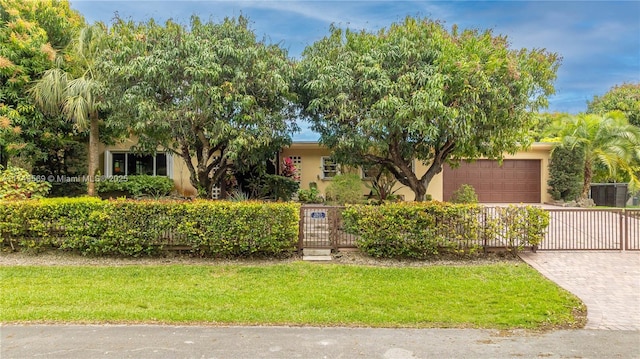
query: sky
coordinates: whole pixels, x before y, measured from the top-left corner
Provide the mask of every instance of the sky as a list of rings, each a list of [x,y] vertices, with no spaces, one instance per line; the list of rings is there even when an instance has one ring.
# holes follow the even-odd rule
[[[152,18],[163,23],[168,19],[187,24],[194,13],[204,20],[220,21],[227,17],[247,16],[258,38],[265,38],[267,42],[276,43],[288,50],[289,56],[299,59],[305,47],[328,35],[330,25],[357,30],[377,31],[395,22],[401,22],[406,16],[425,17],[441,21],[448,29],[455,24],[460,28],[492,29],[493,33],[507,36],[512,48],[542,48],[559,54],[562,59],[555,84],[556,94],[549,98],[548,112],[566,112],[574,114],[586,111],[588,101],[607,92],[615,85],[640,82],[640,1],[364,1],[212,1],[183,1],[133,0],[125,1],[85,0],[70,0],[72,8],[79,11],[89,23],[100,21],[110,24],[116,13],[122,18],[137,21],[145,21]],[[295,140],[316,140],[317,136],[305,129],[294,137]]]

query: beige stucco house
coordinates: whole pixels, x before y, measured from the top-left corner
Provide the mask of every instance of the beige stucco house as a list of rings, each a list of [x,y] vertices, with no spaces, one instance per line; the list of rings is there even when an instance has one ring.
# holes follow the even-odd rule
[[[426,192],[436,200],[448,200],[453,192],[463,184],[470,184],[476,189],[480,202],[493,203],[541,203],[550,201],[550,196],[547,192],[548,168],[552,143],[534,143],[528,150],[519,152],[513,155],[506,155],[501,165],[497,161],[481,159],[468,163],[464,162],[455,170],[446,165],[441,173],[434,177]],[[155,155],[136,155],[128,150],[136,144],[134,138],[114,146],[102,146],[101,151],[103,155],[101,166],[105,175],[126,175],[143,174],[167,176],[173,179],[178,193],[185,196],[193,196],[196,192],[189,182],[189,171],[181,158],[164,152],[159,152]],[[341,170],[360,174],[363,178],[363,196],[370,192],[365,183],[367,174],[361,169],[343,169],[331,160],[331,151],[316,142],[294,142],[289,146],[282,149],[278,156],[280,160],[287,157],[291,158],[297,169],[301,188],[308,189],[310,183],[314,182],[323,194],[333,178]],[[414,194],[409,188],[399,184],[396,193],[409,202],[414,200]],[[414,164],[419,176],[428,168],[417,160]]]
[[[459,188],[461,184],[469,184],[474,186],[481,202],[494,203],[541,203],[550,201],[550,196],[547,192],[548,170],[551,149],[553,145],[548,143],[534,143],[528,150],[519,152],[513,155],[506,155],[501,165],[496,161],[480,159],[470,163],[463,162],[458,168],[453,169],[446,165],[442,172],[434,177],[426,191],[436,200],[448,200],[454,191]],[[309,183],[315,182],[320,192],[324,193],[333,176],[340,171],[340,166],[331,161],[329,150],[315,142],[296,142],[281,151],[281,158],[290,157],[299,171],[301,188],[309,188]],[[414,201],[414,193],[406,186],[399,185],[396,194],[401,195],[406,201]],[[426,172],[427,168],[422,162],[415,161],[414,165],[419,176]],[[366,182],[366,174],[360,168],[356,170]],[[367,194],[370,190],[363,183],[363,194]],[[346,171],[354,172],[354,168]]]

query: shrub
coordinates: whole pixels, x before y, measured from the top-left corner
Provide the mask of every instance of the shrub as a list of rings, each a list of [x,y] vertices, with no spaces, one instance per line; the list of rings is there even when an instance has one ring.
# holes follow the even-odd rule
[[[359,249],[365,253],[374,257],[405,258],[425,258],[439,253],[443,250],[447,252],[456,252],[461,251],[472,252],[476,250],[478,246],[477,242],[479,237],[479,218],[480,208],[474,205],[453,204],[436,202],[417,202],[415,203],[391,203],[378,206],[349,206],[343,213],[345,228],[348,232],[360,236],[356,242]]]
[[[583,184],[584,174],[583,164],[584,162],[584,152],[578,148],[571,150],[561,146],[556,146],[552,152],[551,159],[549,165],[549,178],[548,183],[549,187],[548,192],[554,200],[573,201],[579,198]]]
[[[18,167],[9,166],[5,169],[0,165],[0,200],[17,200],[35,198],[41,198],[47,195],[51,187],[51,184],[36,177],[31,175],[28,171]]]
[[[154,201],[135,201],[115,200],[115,201],[102,201],[102,207],[95,207],[86,218],[87,228],[76,228],[70,237],[59,244],[59,248],[76,250],[82,253],[98,256],[107,255],[117,255],[135,257],[157,255],[162,249],[162,242],[163,236],[177,226],[176,218],[169,215],[170,211],[166,203]]]
[[[96,198],[84,198],[5,202],[0,208],[0,237],[12,245],[17,242],[22,248],[37,249],[46,246],[75,251],[85,254],[100,256],[104,255],[145,256],[158,255],[166,245],[187,245],[194,254],[215,257],[233,257],[262,255],[284,255],[295,251],[297,242],[299,214],[299,205],[292,203],[279,203],[204,201],[187,202],[165,201],[140,201],[122,200],[102,201]]]
[[[543,209],[532,206],[519,206],[511,205],[507,207],[495,208],[495,215],[487,218],[485,226],[485,236],[497,239],[504,244],[506,249],[514,254],[526,246],[537,246],[542,242],[546,230],[549,224],[550,216],[548,212]]]
[[[183,221],[178,224],[177,232],[184,236],[187,244],[199,255],[211,257],[242,257],[258,255],[284,255],[292,253],[296,248],[298,237],[299,205],[292,202],[285,203],[243,202],[236,203],[221,201],[197,201],[184,206],[185,216]]]
[[[282,169],[280,175],[289,178],[293,179],[295,181],[299,181],[300,177],[299,176],[298,171],[294,164],[292,159],[289,157],[287,157],[283,159],[282,164]]]
[[[132,194],[128,191],[126,182],[127,182],[131,176],[124,179],[126,177],[119,178],[118,180],[112,179],[102,181],[95,183],[95,188],[97,193],[106,198],[112,197],[127,196],[132,196]]]
[[[323,198],[322,198],[315,182],[309,182],[309,190],[303,189],[298,190],[298,201],[302,203],[319,203],[323,202]]]
[[[38,250],[48,246],[64,247],[69,243],[86,240],[102,233],[106,222],[95,222],[95,216],[91,218],[91,213],[103,211],[105,202],[97,198],[84,197],[80,198],[55,198],[32,201],[24,201],[6,202],[0,205],[0,237],[11,245],[15,242],[22,248]]]
[[[141,175],[139,176],[130,176],[134,178],[127,182],[130,193],[135,196],[141,196],[145,195],[157,198],[169,195],[174,187],[174,183],[172,179],[164,176],[157,176]]]
[[[299,187],[299,183],[293,179],[288,177],[277,175],[264,175],[263,182],[263,193],[269,198],[276,200],[290,201],[294,194],[298,191]]]
[[[478,199],[477,195],[473,186],[466,184],[462,184],[452,195],[450,202],[455,203],[465,203],[469,204],[474,203],[478,203]]]
[[[425,258],[442,253],[473,253],[484,246],[484,241],[504,244],[505,248],[514,252],[528,245],[538,245],[544,237],[544,233],[549,223],[549,214],[542,209],[530,206],[501,208],[496,209],[493,216],[483,213],[484,209],[474,204],[457,204],[434,202],[423,202],[419,203],[393,203],[380,206],[349,206],[343,212],[345,231],[360,236],[355,242],[360,250],[373,257],[401,258]]]
[[[392,201],[397,199],[397,196],[395,194],[399,188],[393,189],[396,187],[397,181],[393,175],[387,170],[383,170],[372,180],[370,185],[367,184],[367,186],[371,191],[371,197],[378,203],[382,203],[386,201]]]
[[[240,190],[236,189],[229,194],[228,200],[232,202],[240,202],[247,201],[250,199],[248,194],[247,193]]]
[[[362,181],[359,175],[355,174],[340,174],[333,177],[331,184],[327,187],[326,192],[327,199],[336,202],[341,205],[344,204],[353,204],[362,203],[364,199],[362,188]]]
[[[104,197],[114,196],[116,197],[121,196],[134,197],[149,196],[157,199],[158,198],[169,195],[174,186],[173,180],[164,176],[159,176],[139,175],[137,176],[117,177],[96,183],[96,188],[97,192],[103,194]]]

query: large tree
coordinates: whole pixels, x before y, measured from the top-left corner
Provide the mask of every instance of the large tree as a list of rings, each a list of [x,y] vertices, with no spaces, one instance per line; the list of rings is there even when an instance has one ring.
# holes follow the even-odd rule
[[[345,31],[332,26],[331,34],[305,49],[300,66],[298,87],[305,113],[321,136],[321,142],[332,149],[337,160],[343,163],[357,165],[381,165],[394,174],[398,181],[412,189],[418,201],[424,200],[428,185],[445,163],[455,164],[462,159],[473,159],[482,156],[498,159],[506,152],[512,153],[532,142],[528,130],[534,126],[536,109],[547,105],[547,96],[555,91],[552,85],[559,62],[557,55],[543,50],[510,49],[506,37],[493,35],[491,31],[459,30],[455,27],[449,32],[440,23],[426,19],[408,18],[376,33]],[[426,173],[416,173],[412,164],[414,159],[427,165]]]
[[[265,153],[273,154],[284,144],[290,141],[290,133],[295,127],[291,103],[290,79],[293,73],[293,65],[281,47],[256,40],[246,18],[226,19],[220,23],[204,22],[194,16],[188,27],[169,21],[162,26],[153,21],[137,24],[120,20],[115,22],[110,33],[110,50],[103,54],[102,71],[111,76],[114,114],[118,121],[128,124],[133,134],[138,136],[140,150],[154,151],[159,147],[172,152],[184,160],[190,172],[190,182],[202,195],[211,196],[213,186],[218,185],[232,166],[244,165],[248,167],[263,158]]]
[[[600,166],[607,169],[611,177],[616,177],[620,171],[627,176],[632,190],[640,189],[640,182],[637,176],[638,170],[635,166],[640,155],[640,128],[630,124],[623,113],[618,110],[604,115],[590,114],[581,114],[574,116],[565,116],[554,121],[549,128],[549,134],[555,138],[551,138],[567,149],[582,152],[583,182],[580,197],[586,200],[594,173],[594,166]]]
[[[627,83],[615,86],[602,96],[594,96],[593,100],[588,103],[588,113],[604,114],[608,112],[617,110],[623,112],[627,117],[630,123],[636,126],[640,127],[640,83]]]
[[[60,115],[73,122],[78,130],[82,131],[89,130],[89,161],[88,170],[89,174],[88,189],[88,195],[95,196],[95,181],[94,177],[98,172],[99,154],[98,148],[99,142],[100,110],[106,107],[102,94],[104,84],[95,68],[95,61],[106,30],[99,23],[82,29],[74,40],[70,49],[70,62],[69,71],[59,67],[47,70],[29,91],[37,106],[51,116]]]
[[[26,92],[33,81],[38,80],[46,70],[56,66],[56,61],[75,35],[84,24],[84,20],[79,13],[70,9],[68,1],[48,0],[34,1],[0,0],[0,77],[0,164],[6,164],[10,156],[19,155],[24,159],[28,159],[31,165],[42,163],[46,165],[54,158],[66,157],[67,148],[77,146],[76,137],[61,118],[44,116],[34,105]]]

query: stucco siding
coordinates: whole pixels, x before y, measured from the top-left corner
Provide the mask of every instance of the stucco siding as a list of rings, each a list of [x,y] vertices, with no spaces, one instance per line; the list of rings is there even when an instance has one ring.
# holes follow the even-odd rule
[[[322,194],[326,194],[326,190],[332,180],[323,176],[322,157],[330,157],[331,151],[315,142],[294,142],[290,146],[283,148],[279,155],[281,159],[288,157],[299,157],[299,164],[300,188],[308,189],[311,182],[316,183],[319,190]],[[551,199],[547,191],[547,183],[549,178],[548,167],[552,144],[544,143],[534,143],[530,149],[512,155],[506,154],[504,159],[531,159],[540,160],[541,166],[540,190],[542,202],[547,202]],[[197,193],[190,183],[188,169],[181,157],[173,155],[171,168],[172,176],[179,194],[185,196],[193,196]],[[120,143],[110,146],[100,145],[100,170],[105,172],[105,151],[126,151],[136,144],[136,139],[132,138]],[[427,193],[435,200],[443,200],[443,173],[441,172],[433,178],[427,189]],[[402,196],[407,202],[415,199],[414,194],[408,187],[397,184],[395,194]],[[422,176],[427,170],[427,166],[419,161],[415,161],[414,165],[418,176]],[[344,172],[362,173],[359,168],[351,168],[341,167],[339,171]],[[363,179],[362,186],[363,196],[370,192]]]

